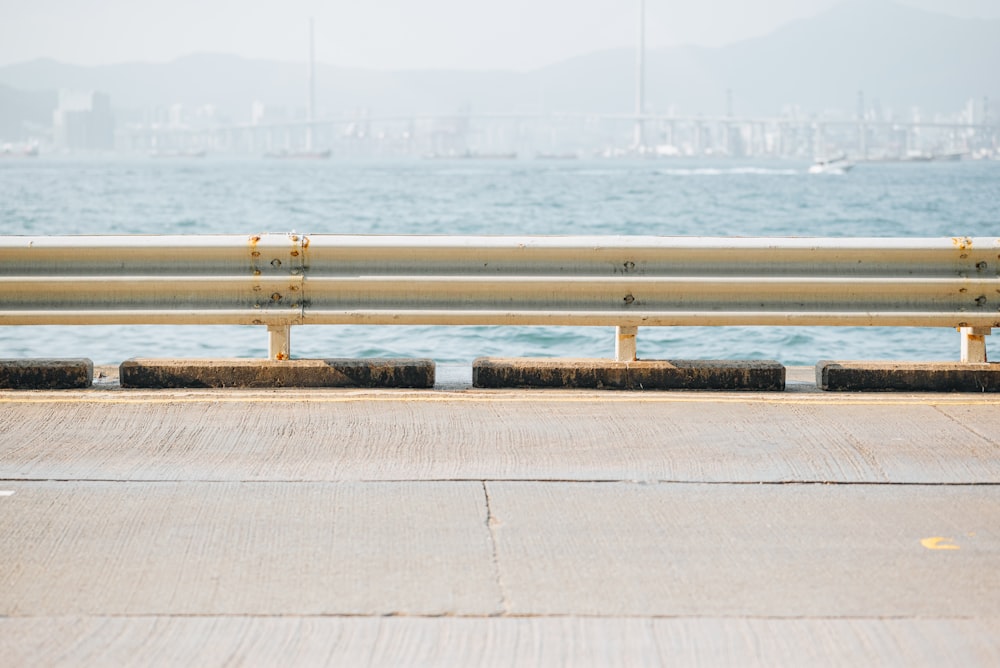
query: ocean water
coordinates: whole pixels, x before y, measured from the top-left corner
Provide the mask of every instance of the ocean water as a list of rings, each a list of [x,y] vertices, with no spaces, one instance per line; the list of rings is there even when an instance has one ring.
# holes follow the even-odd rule
[[[294,231],[313,234],[462,234],[547,235],[610,234],[705,236],[1000,236],[1000,162],[862,164],[846,175],[809,175],[805,163],[778,161],[639,160],[563,161],[412,161],[378,162],[240,160],[210,157],[202,159],[12,159],[0,162],[0,235],[102,234],[241,234]],[[776,359],[787,364],[812,364],[821,359],[954,360],[960,349],[955,330],[914,328],[687,327],[639,329],[638,353],[641,358]],[[612,356],[614,351],[614,329],[579,327],[479,327],[301,326],[292,329],[292,357],[414,356],[432,358],[442,363],[469,364],[476,356]],[[265,357],[268,338],[264,327],[200,326],[101,326],[59,327],[0,326],[0,357],[86,356],[103,365],[134,357]]]

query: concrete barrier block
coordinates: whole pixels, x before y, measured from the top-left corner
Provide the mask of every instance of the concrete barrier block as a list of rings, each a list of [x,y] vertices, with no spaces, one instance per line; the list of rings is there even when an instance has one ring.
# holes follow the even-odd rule
[[[174,360],[130,359],[120,365],[120,382],[122,387],[139,388],[269,388],[292,387],[427,388],[434,386],[435,364],[431,359],[347,359],[265,360],[243,359],[207,360]]]
[[[477,358],[473,364],[473,386],[480,388],[546,388],[627,389],[627,371],[625,363],[598,359],[543,359],[521,358]]]
[[[896,362],[832,361],[823,360],[816,365],[816,384],[824,391],[898,391],[921,392],[1000,392],[1000,363],[958,363],[940,362],[918,363]]]
[[[785,390],[786,368],[777,361],[765,360],[689,360],[649,361],[641,360],[628,363],[629,389],[647,389],[781,391]]]
[[[785,386],[785,368],[776,361],[665,360],[661,361],[644,360],[627,362],[602,359],[573,359],[479,358],[473,364],[473,386],[481,388],[552,388],[658,390],[753,390],[782,391]]]
[[[0,389],[20,389],[33,390],[56,389],[78,389],[91,387],[93,380],[93,363],[90,359],[81,358],[77,359],[0,359]]]

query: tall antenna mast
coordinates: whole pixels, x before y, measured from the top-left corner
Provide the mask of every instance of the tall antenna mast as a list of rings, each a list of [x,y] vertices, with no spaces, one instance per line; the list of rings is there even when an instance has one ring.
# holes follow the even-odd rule
[[[313,148],[313,123],[315,119],[315,64],[314,41],[314,21],[312,17],[309,20],[309,86],[308,97],[307,118],[306,149],[311,151]]]
[[[644,84],[645,72],[645,0],[639,0],[638,35],[638,42],[636,66],[636,86],[635,113],[634,144],[636,149],[641,150],[644,145],[644,130],[642,116],[645,111],[645,88]]]

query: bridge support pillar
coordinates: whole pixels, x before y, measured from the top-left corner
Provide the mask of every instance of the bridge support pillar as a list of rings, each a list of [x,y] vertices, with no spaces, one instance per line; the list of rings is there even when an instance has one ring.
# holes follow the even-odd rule
[[[616,361],[636,361],[636,347],[637,327],[624,327],[620,326],[616,328]]]
[[[991,334],[991,328],[987,327],[961,327],[959,330],[961,334],[961,362],[966,363],[987,363],[987,358],[985,337]]]
[[[286,360],[290,359],[290,334],[291,326],[287,325],[268,325],[269,347],[268,357],[272,360]]]

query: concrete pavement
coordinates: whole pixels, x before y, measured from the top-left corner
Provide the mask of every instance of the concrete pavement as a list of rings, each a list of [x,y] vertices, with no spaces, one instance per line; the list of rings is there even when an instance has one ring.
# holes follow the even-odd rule
[[[58,392],[0,392],[0,653],[17,665],[612,665],[998,665],[1000,659],[1000,399],[982,395],[830,394],[816,391],[809,370],[791,370],[786,393],[641,393],[546,390],[472,390],[462,370],[444,370],[437,390],[121,390],[108,369],[93,389]]]

